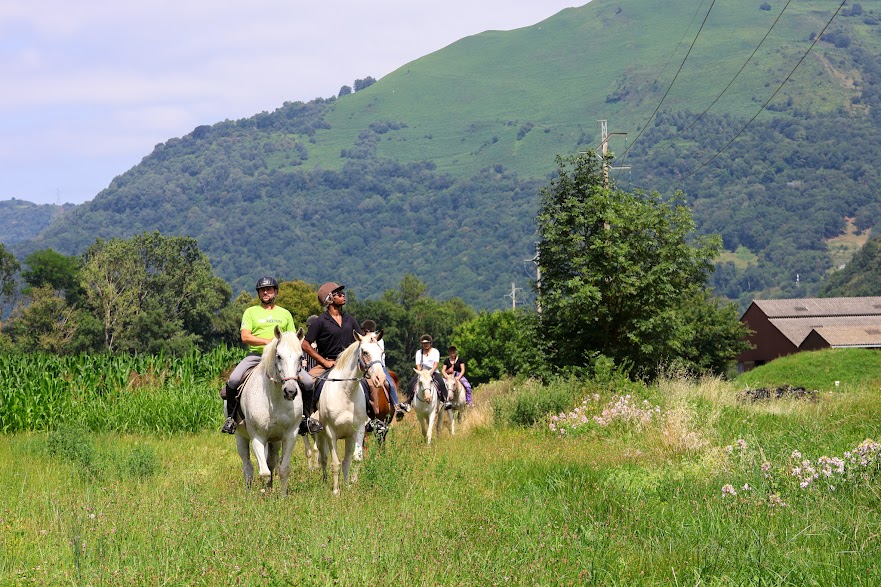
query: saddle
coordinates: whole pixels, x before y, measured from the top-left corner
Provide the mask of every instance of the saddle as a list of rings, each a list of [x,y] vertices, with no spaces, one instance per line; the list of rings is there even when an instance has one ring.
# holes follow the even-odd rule
[[[332,368],[315,379],[315,384],[312,391],[312,399],[311,406],[309,413],[317,409],[317,405],[323,388],[328,379],[333,372]],[[374,419],[376,414],[376,407],[373,403],[371,396],[369,385],[365,379],[360,379],[359,384],[365,396],[367,414],[370,419]]]
[[[240,384],[235,391],[234,398],[228,398],[227,390],[228,388],[225,384],[221,388],[220,397],[225,401],[228,399],[238,399],[240,396],[246,384],[250,378],[254,370],[253,366],[245,374]],[[232,415],[237,425],[242,425],[244,422],[244,415],[240,404],[238,401]]]

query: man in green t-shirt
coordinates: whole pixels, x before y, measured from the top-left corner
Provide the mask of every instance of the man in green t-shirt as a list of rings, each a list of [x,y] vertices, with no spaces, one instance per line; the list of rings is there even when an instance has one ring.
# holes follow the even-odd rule
[[[278,282],[274,277],[264,276],[257,281],[256,288],[260,305],[247,308],[243,315],[240,329],[242,342],[248,345],[249,354],[236,366],[226,384],[225,393],[227,404],[227,418],[221,431],[228,434],[234,434],[237,426],[234,415],[238,405],[238,389],[248,372],[259,363],[264,346],[273,340],[276,325],[283,332],[295,330],[294,320],[288,310],[275,304],[275,299],[278,293]]]

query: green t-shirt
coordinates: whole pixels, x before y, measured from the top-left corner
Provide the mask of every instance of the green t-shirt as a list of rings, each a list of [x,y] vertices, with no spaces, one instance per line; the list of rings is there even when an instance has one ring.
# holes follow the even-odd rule
[[[288,310],[277,305],[270,310],[258,305],[247,308],[243,315],[240,330],[250,330],[253,335],[262,338],[273,338],[276,325],[283,332],[296,330],[292,316]],[[261,353],[265,345],[249,345],[249,352]]]

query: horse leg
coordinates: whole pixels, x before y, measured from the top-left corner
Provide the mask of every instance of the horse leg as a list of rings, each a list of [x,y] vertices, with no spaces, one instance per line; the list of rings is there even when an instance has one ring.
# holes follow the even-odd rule
[[[443,414],[444,410],[442,405],[438,408],[438,412],[436,422],[436,435],[439,439],[440,435],[444,417]]]
[[[287,434],[282,443],[281,462],[278,470],[278,474],[281,486],[280,493],[282,497],[286,496],[288,482],[291,471],[291,458],[297,437],[297,432],[296,428],[292,428]]]
[[[259,474],[263,481],[267,483],[271,481],[271,472],[269,469],[267,462],[267,445],[265,441],[255,435],[251,441],[251,446],[257,461]]]
[[[319,453],[318,446],[315,434],[307,434],[304,438],[304,452],[308,470],[311,472],[319,468]]]
[[[331,433],[327,427],[323,432],[325,439],[324,441],[331,458],[331,471],[333,478],[333,495],[339,495],[340,491],[339,484],[340,462],[337,447],[337,439]]]
[[[319,464],[322,470],[323,481],[327,481],[327,467],[328,455],[330,450],[327,439],[327,435],[323,432],[320,432],[317,438]]]
[[[267,485],[268,490],[272,488],[275,474],[279,459],[279,442],[267,442],[267,465],[270,472],[270,476]]]
[[[355,432],[355,445],[353,457],[356,462],[362,461],[364,456],[364,445],[366,438],[365,432],[363,430],[359,430]]]
[[[426,436],[427,445],[431,445],[432,437],[434,432],[436,419],[437,415],[436,410],[429,413],[427,421],[426,430],[427,435]]]
[[[236,434],[236,443],[237,451],[242,461],[242,469],[246,486],[246,488],[250,489],[253,481],[253,475],[254,471],[250,456],[250,449],[248,441],[245,437],[239,434]]]
[[[424,439],[430,444],[430,439],[427,431],[429,427],[427,424],[427,417],[419,414],[418,418],[420,425],[422,434]]]
[[[356,438],[352,436],[345,438],[345,449],[342,465],[343,480],[348,483],[355,483],[357,480],[357,466],[354,471],[351,470],[353,453],[356,445]],[[350,472],[352,473],[351,480],[350,479]]]

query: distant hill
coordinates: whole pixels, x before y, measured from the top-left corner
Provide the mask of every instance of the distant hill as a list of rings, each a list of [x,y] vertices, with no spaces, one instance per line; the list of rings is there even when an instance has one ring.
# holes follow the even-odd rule
[[[10,200],[0,201],[0,243],[7,245],[14,245],[30,239],[48,227],[53,219],[74,208],[74,204],[56,205],[47,204],[40,205],[14,198]]]
[[[728,253],[720,262],[713,284],[721,294],[740,301],[765,291],[777,296],[814,294],[833,267],[826,242],[844,232],[849,217],[861,231],[870,231],[881,216],[881,153],[876,140],[881,120],[880,3],[874,0],[847,7],[832,20],[837,4],[810,0],[778,5],[741,0],[709,5],[691,0],[669,0],[660,11],[654,0],[596,0],[582,7],[567,9],[536,25],[508,32],[491,31],[469,37],[406,65],[364,89],[343,97],[285,104],[273,112],[202,127],[160,145],[137,166],[119,176],[92,201],[63,216],[19,251],[50,247],[68,254],[81,251],[98,236],[125,236],[153,229],[196,237],[217,271],[237,289],[249,289],[255,275],[272,272],[286,279],[339,280],[366,298],[396,285],[404,273],[416,274],[436,297],[460,296],[477,307],[494,308],[507,304],[512,281],[524,289],[533,272],[534,217],[539,191],[555,168],[554,157],[600,146],[599,120],[608,120],[610,150],[619,154],[613,178],[622,188],[685,192],[701,231],[722,233]],[[831,21],[821,41],[816,35]]]

